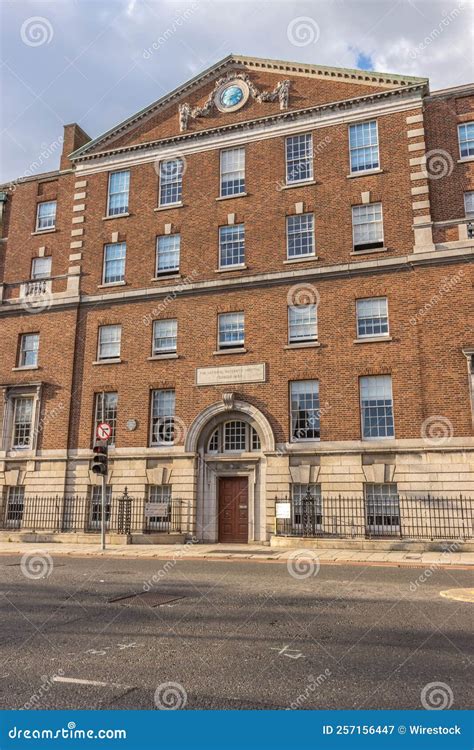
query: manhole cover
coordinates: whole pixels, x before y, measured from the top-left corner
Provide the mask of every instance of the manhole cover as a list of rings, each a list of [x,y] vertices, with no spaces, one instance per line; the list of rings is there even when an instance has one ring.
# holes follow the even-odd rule
[[[150,591],[129,595],[124,595],[108,600],[108,603],[117,603],[127,606],[156,607],[185,598],[182,596],[175,596],[167,594]]]

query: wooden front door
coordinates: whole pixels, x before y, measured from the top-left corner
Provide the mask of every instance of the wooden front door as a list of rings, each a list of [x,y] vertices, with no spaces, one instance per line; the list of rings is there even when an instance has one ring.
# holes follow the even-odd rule
[[[218,527],[219,531],[218,538],[219,542],[230,543],[248,543],[248,479],[245,477],[219,477]]]

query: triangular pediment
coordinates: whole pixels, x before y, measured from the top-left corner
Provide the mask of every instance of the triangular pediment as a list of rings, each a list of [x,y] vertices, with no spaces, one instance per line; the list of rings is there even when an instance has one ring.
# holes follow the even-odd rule
[[[230,125],[257,120],[284,112],[299,111],[389,91],[426,84],[426,79],[349,69],[337,68],[230,55],[192,79],[79,149],[71,155],[72,160],[81,160],[90,156],[176,137],[185,134],[195,134]]]

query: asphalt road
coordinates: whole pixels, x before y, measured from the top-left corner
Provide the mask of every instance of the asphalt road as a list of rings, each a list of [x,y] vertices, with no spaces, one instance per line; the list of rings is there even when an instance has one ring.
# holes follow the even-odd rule
[[[21,569],[19,556],[0,557],[0,708],[38,707],[43,709],[134,708],[152,709],[158,705],[179,705],[189,709],[218,708],[231,709],[298,708],[303,709],[422,708],[422,689],[430,699],[431,684],[441,682],[453,708],[469,708],[469,635],[472,624],[472,604],[440,597],[442,590],[472,586],[472,573],[464,570],[432,570],[422,583],[423,569],[323,565],[317,574],[302,579],[289,574],[286,563],[195,560],[172,561],[57,557],[45,567],[45,578],[28,578]],[[172,600],[152,608],[146,596],[132,605],[122,602],[108,603],[113,598],[142,592],[147,588]]]

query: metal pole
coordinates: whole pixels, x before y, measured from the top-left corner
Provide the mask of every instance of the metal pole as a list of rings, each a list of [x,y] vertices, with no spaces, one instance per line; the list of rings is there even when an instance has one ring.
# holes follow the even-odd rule
[[[107,477],[104,475],[102,475],[102,485],[101,508],[101,546],[102,550],[106,550],[106,485]]]

